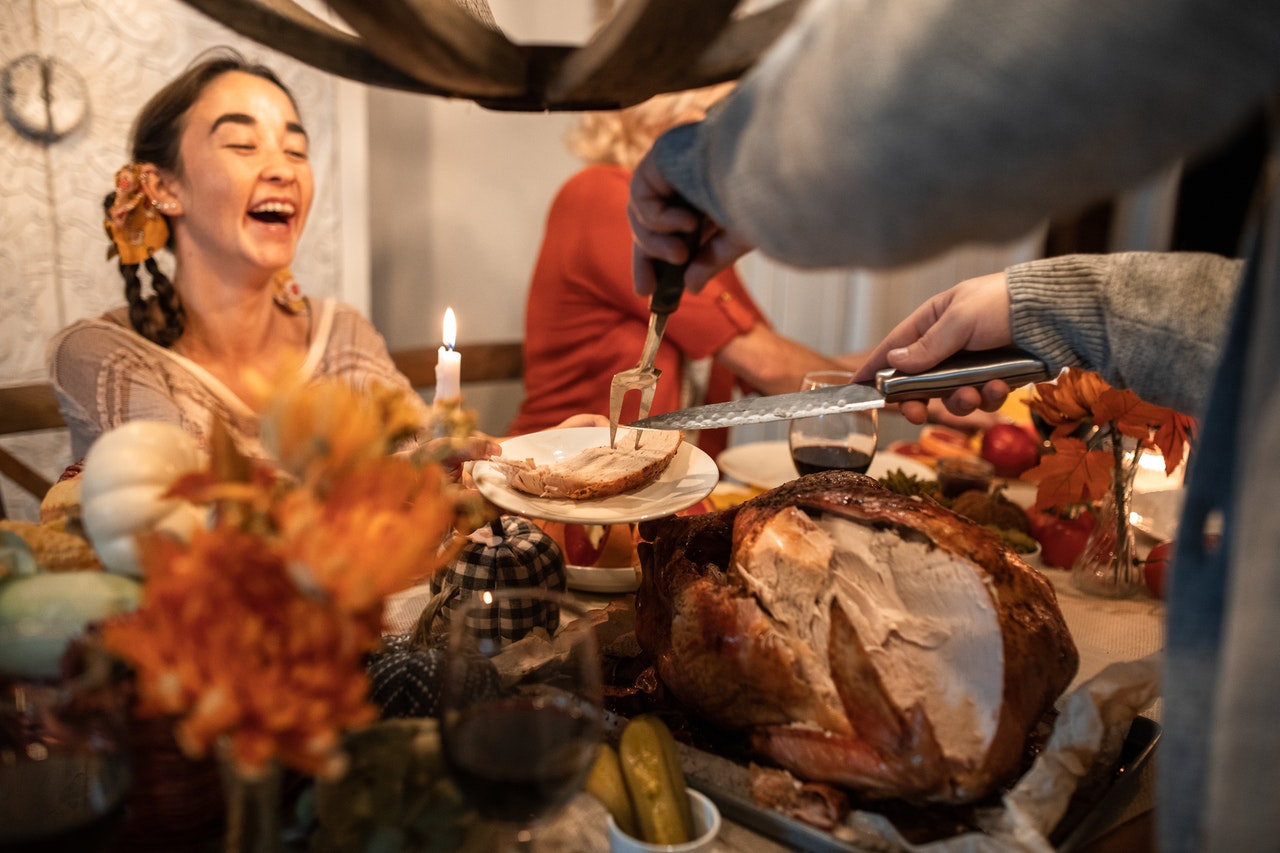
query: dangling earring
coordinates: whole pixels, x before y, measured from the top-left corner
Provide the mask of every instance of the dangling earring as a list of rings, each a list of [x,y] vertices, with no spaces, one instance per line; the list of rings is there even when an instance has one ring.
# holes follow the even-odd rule
[[[287,266],[275,274],[272,281],[273,287],[273,301],[286,312],[295,315],[309,310],[307,299],[303,294],[299,285]]]

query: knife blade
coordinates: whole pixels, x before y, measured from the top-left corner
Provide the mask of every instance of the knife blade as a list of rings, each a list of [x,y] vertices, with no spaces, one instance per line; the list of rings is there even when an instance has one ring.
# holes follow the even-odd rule
[[[964,351],[919,374],[903,374],[891,369],[878,371],[873,383],[856,384],[750,398],[683,409],[635,421],[631,426],[639,428],[699,430],[803,418],[882,407],[888,403],[944,396],[964,386],[978,386],[996,379],[1004,380],[1011,388],[1051,378],[1045,362],[1017,348],[1008,347],[983,351]]]

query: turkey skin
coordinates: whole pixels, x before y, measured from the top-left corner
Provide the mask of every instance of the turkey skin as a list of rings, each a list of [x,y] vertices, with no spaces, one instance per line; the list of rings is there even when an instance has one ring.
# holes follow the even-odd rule
[[[981,799],[1017,774],[1029,735],[1077,673],[1078,655],[1049,582],[986,530],[931,501],[897,495],[871,478],[849,472],[828,472],[802,477],[729,510],[713,514],[666,518],[640,525],[643,578],[636,599],[636,637],[672,695],[688,710],[715,724],[747,733],[753,750],[806,780],[835,783],[872,798],[900,798],[919,803],[966,803]]]

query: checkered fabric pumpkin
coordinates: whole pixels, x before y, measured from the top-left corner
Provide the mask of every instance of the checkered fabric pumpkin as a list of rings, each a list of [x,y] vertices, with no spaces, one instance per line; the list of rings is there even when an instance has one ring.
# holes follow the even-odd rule
[[[382,651],[368,656],[367,669],[371,684],[369,697],[381,710],[381,718],[439,717],[445,671],[445,650],[438,646],[423,647],[415,644],[413,634],[384,636]],[[468,669],[468,680],[463,689],[465,693],[480,696],[497,695],[502,692],[502,683],[496,668],[475,662]]]
[[[367,669],[371,684],[370,699],[381,708],[383,718],[438,716],[444,673],[444,650],[439,648],[420,649],[413,647],[410,634],[383,637],[383,651],[370,656]]]
[[[557,591],[566,590],[565,560],[559,545],[536,524],[518,516],[504,515],[473,533],[459,555],[447,568],[432,579],[432,590],[437,593],[450,587],[456,587],[459,593],[445,602],[437,616],[444,627],[462,602],[478,592],[515,587],[541,587]],[[532,607],[503,606],[486,627],[491,638],[506,643],[516,641],[538,626],[553,634],[559,625],[559,609],[553,605],[540,603]]]

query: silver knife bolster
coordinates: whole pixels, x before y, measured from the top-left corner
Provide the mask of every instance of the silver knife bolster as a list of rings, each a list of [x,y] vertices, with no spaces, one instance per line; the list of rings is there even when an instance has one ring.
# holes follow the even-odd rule
[[[659,346],[663,338],[669,314],[651,313],[647,333],[640,360],[637,367],[641,369],[653,368]]]
[[[996,379],[1002,380],[1012,388],[1050,379],[1051,375],[1046,364],[1028,353],[1013,348],[961,353],[942,362],[934,368],[918,374],[898,374],[893,368],[877,371],[875,385],[889,403],[907,400],[946,396],[957,389],[970,386],[979,386]]]

